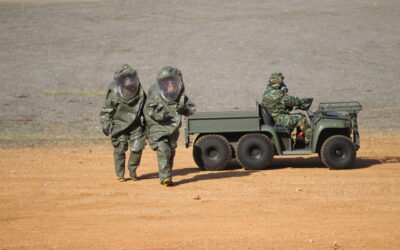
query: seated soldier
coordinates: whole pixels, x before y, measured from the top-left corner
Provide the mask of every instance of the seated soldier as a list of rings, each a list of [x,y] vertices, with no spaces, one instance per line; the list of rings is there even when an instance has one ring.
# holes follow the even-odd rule
[[[310,138],[311,134],[311,130],[306,118],[304,115],[299,113],[295,114],[290,114],[290,112],[294,106],[298,106],[311,101],[311,98],[299,98],[287,95],[288,90],[286,86],[283,81],[284,77],[281,72],[276,72],[271,74],[266,90],[263,95],[263,106],[265,106],[277,124],[288,127],[299,127],[303,132],[305,136],[305,141],[308,145]]]

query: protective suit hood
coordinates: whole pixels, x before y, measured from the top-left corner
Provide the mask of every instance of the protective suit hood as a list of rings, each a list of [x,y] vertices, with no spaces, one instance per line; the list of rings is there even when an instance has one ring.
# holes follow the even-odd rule
[[[125,101],[128,101],[137,96],[137,94],[140,88],[140,82],[138,76],[137,71],[133,69],[128,65],[124,64],[121,68],[114,73],[114,79],[118,94],[121,99]]]
[[[171,66],[164,66],[158,73],[157,78],[157,82],[160,90],[160,94],[163,99],[169,103],[171,102],[178,101],[180,97],[184,90],[184,86],[183,81],[182,74],[180,70]]]

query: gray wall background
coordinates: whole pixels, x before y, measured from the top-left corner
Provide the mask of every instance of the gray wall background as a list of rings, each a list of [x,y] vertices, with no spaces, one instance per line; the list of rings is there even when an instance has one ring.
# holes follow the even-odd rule
[[[39,135],[50,136],[66,134],[101,135],[98,114],[103,102],[105,91],[114,71],[125,62],[139,70],[139,76],[145,89],[155,82],[156,73],[163,65],[174,65],[182,70],[188,94],[198,106],[198,111],[241,109],[253,109],[256,100],[260,100],[268,77],[271,72],[280,71],[284,73],[290,94],[301,97],[314,97],[314,109],[320,101],[337,101],[358,100],[365,106],[360,115],[360,124],[364,132],[383,130],[389,132],[396,130],[400,121],[399,95],[400,85],[400,0],[367,0],[303,1],[293,0],[271,1],[183,1],[33,1],[0,1],[0,135],[4,138],[15,135]]]

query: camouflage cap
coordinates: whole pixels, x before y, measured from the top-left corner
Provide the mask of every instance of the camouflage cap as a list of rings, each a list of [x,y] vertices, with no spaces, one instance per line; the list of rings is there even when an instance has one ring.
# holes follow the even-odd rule
[[[271,74],[269,79],[268,86],[270,86],[274,88],[280,88],[281,84],[282,84],[283,78],[280,76],[283,75],[279,72],[275,72]]]
[[[283,74],[280,72],[275,72],[271,74],[271,77],[274,76],[281,78],[283,81],[284,77]]]
[[[158,72],[157,77],[157,81],[159,81],[166,78],[171,77],[178,76],[182,76],[182,74],[180,70],[174,67],[170,66],[165,66]]]
[[[272,83],[281,83],[282,81],[282,76],[281,78],[278,74],[272,73],[269,79],[269,82]]]
[[[125,64],[121,66],[121,68],[114,73],[113,77],[115,80],[122,76],[125,76],[132,75],[132,76],[137,74],[137,71],[129,66],[128,64]]]

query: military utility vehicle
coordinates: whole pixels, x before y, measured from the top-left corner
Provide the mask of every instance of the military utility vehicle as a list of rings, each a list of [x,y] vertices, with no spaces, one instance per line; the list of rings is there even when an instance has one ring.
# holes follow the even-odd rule
[[[189,136],[196,135],[193,146],[193,157],[199,168],[203,170],[224,170],[231,159],[236,158],[243,168],[249,170],[256,170],[267,169],[275,155],[306,155],[317,153],[327,167],[331,169],[342,169],[351,168],[355,160],[356,152],[360,146],[357,118],[357,113],[363,109],[359,102],[338,102],[320,103],[318,110],[314,112],[310,111],[312,100],[309,102],[295,108],[304,111],[312,130],[312,136],[310,141],[307,145],[301,132],[294,128],[277,125],[265,107],[257,103],[256,109],[243,111],[205,112],[199,112],[186,119],[185,142],[187,148],[191,144]]]

